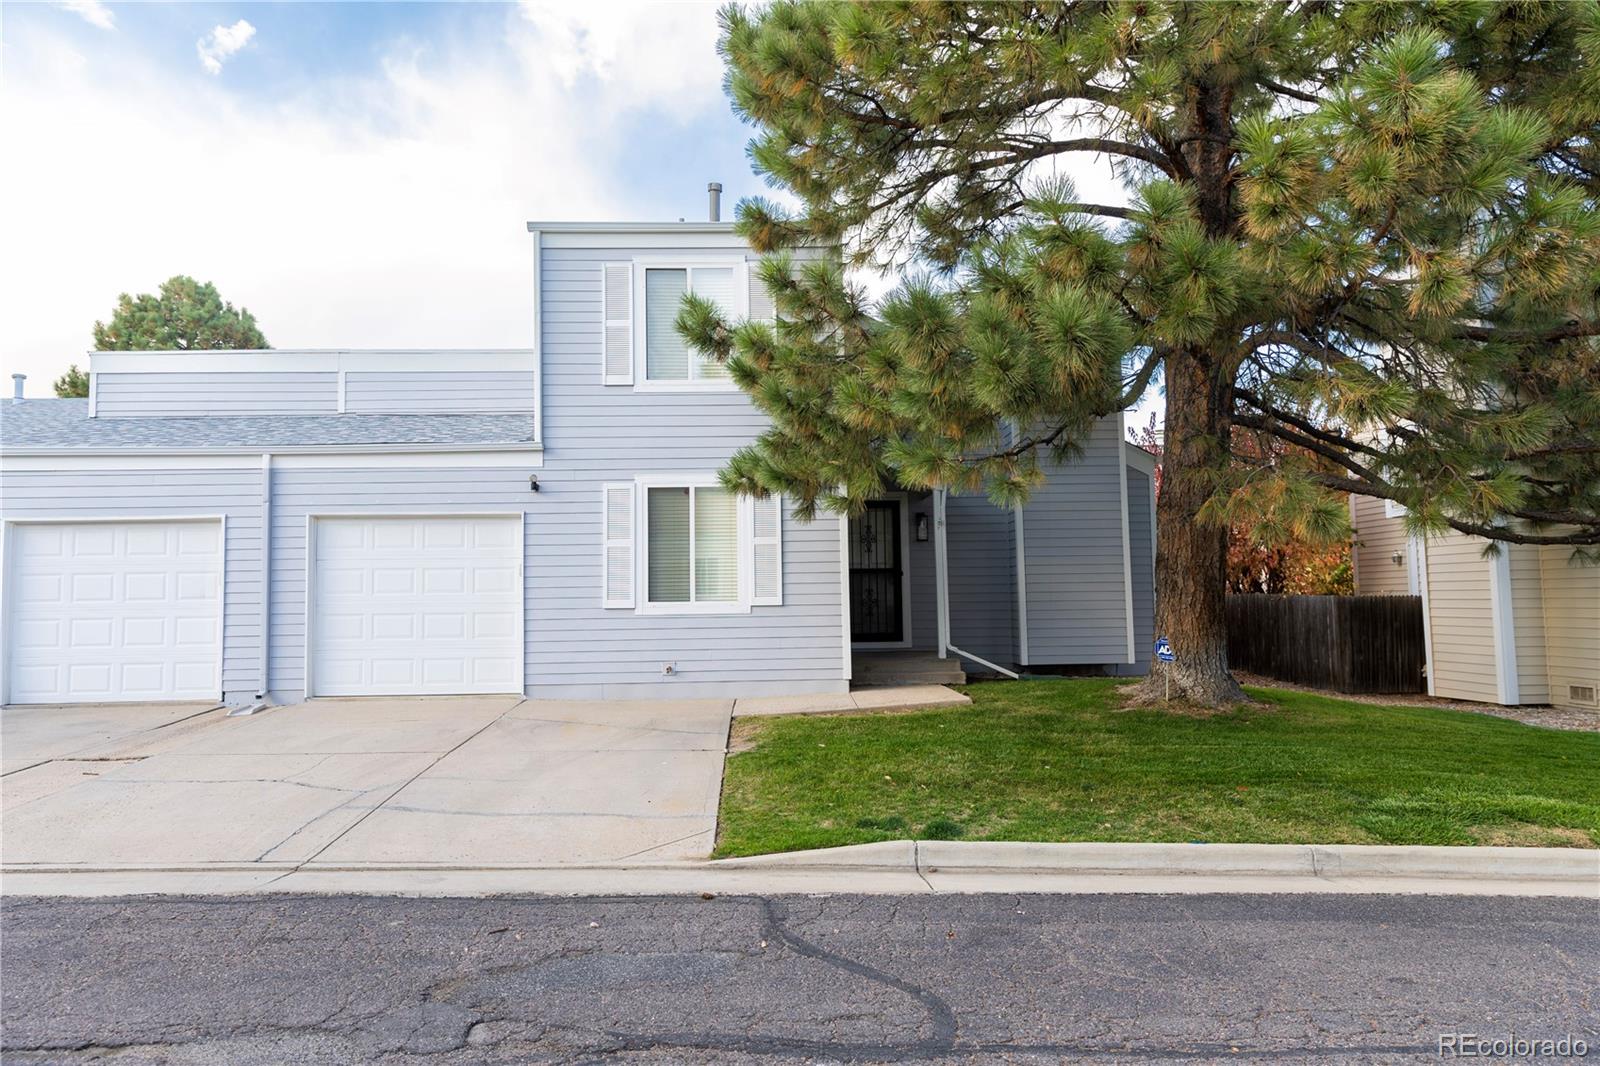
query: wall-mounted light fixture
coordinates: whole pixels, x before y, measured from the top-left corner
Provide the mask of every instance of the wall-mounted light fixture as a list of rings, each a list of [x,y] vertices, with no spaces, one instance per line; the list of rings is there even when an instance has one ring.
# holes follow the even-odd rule
[[[539,492],[541,487],[537,475],[530,475],[529,482],[529,490],[536,493]]]
[[[1391,554],[1391,559],[1394,564],[1398,566],[1404,565],[1404,556],[1402,552],[1397,550]]]
[[[918,513],[915,518],[915,539],[919,542],[926,542],[929,538],[929,516],[925,513]]]

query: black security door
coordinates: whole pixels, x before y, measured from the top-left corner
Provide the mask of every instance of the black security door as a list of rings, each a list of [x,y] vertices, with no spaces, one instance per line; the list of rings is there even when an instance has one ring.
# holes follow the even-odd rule
[[[867,503],[865,513],[848,524],[852,641],[859,643],[893,643],[903,640],[903,618],[901,536],[899,503],[891,501],[875,501]]]

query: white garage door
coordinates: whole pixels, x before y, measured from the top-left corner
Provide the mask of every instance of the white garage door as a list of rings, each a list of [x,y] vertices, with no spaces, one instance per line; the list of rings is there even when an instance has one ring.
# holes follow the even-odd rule
[[[312,594],[310,687],[315,696],[504,693],[521,691],[522,527],[521,517],[440,517],[315,518],[314,573]]]
[[[164,700],[216,700],[220,695],[223,544],[220,520],[100,522],[76,524],[17,524],[11,528],[6,592],[8,700],[14,703],[118,702]]]

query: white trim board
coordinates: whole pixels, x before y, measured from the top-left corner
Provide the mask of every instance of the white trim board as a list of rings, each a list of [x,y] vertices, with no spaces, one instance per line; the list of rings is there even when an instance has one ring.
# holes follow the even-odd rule
[[[1498,550],[1489,560],[1490,595],[1498,702],[1503,705],[1516,705],[1520,703],[1520,686],[1515,639],[1509,545],[1500,545]]]
[[[1434,696],[1436,675],[1434,664],[1427,556],[1427,543],[1425,539],[1418,537],[1419,547],[1415,556],[1419,563],[1423,621],[1426,683],[1426,691],[1429,696]]]
[[[297,350],[222,350],[151,352],[96,351],[87,353],[92,373],[131,373],[154,374],[193,373],[251,373],[417,371],[455,372],[532,370],[536,361],[535,349],[427,349],[407,350],[301,349]]]
[[[838,535],[838,566],[840,578],[840,600],[842,656],[842,677],[848,683],[853,676],[852,631],[850,613],[848,553],[848,517],[841,513],[837,518],[839,530]]]
[[[499,447],[411,446],[403,447],[389,446],[348,446],[338,449],[233,448],[223,449],[102,451],[97,449],[66,449],[0,453],[0,471],[74,471],[224,469],[255,469],[263,452],[272,454],[274,467],[285,469],[372,469],[392,467],[423,468],[543,468],[543,448],[525,445]]]
[[[1127,458],[1124,448],[1118,454],[1120,517],[1123,556],[1122,561],[1126,631],[1126,663],[1133,664],[1137,661],[1135,626],[1133,584],[1131,568],[1131,538],[1127,471],[1128,467]],[[1119,442],[1125,439],[1125,413],[1117,412],[1117,429]]]
[[[532,335],[533,345],[531,352],[533,365],[534,391],[534,439],[543,441],[542,390],[542,261],[543,234],[530,226],[534,247],[532,289],[533,295],[532,318]]]

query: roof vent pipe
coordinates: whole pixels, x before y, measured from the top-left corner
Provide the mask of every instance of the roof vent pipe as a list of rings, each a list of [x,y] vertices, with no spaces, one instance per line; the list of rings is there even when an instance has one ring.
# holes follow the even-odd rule
[[[12,403],[21,403],[24,399],[24,391],[26,375],[22,373],[12,373],[12,379],[14,385]]]
[[[718,182],[709,182],[708,186],[709,200],[709,222],[720,222],[720,200],[723,186]]]

